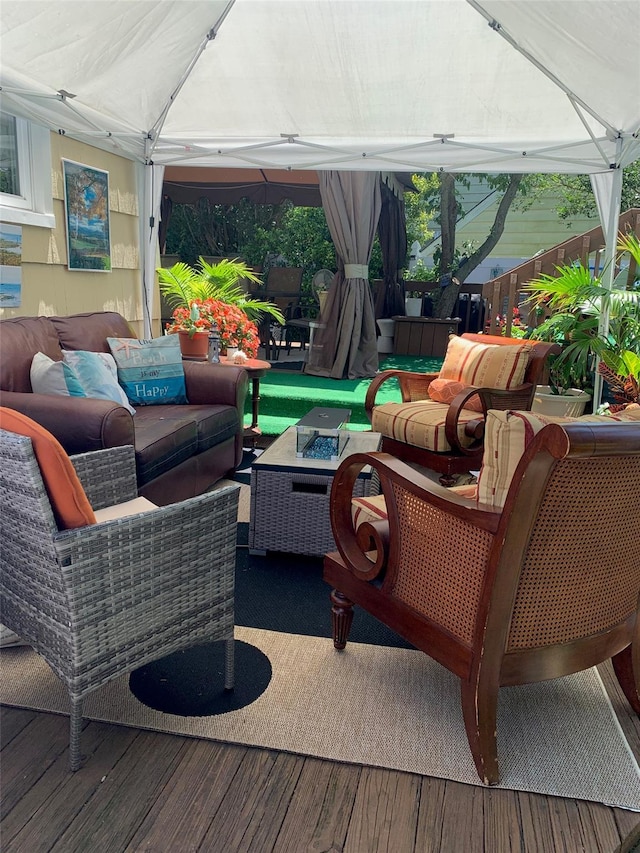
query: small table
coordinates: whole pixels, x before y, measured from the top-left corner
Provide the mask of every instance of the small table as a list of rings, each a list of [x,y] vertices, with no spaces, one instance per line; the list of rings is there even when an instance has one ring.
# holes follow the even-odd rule
[[[296,457],[296,427],[291,426],[253,462],[251,476],[251,508],[249,538],[249,548],[252,553],[264,554],[269,550],[320,556],[335,549],[329,514],[330,493],[334,475],[340,463],[352,453],[378,451],[381,441],[380,433],[348,430],[349,438],[343,453],[337,461]],[[355,484],[354,495],[361,496],[378,493],[377,479],[372,479],[372,470],[368,466],[361,473]]]
[[[259,388],[261,379],[271,367],[269,362],[257,359],[248,359],[239,364],[237,364],[221,355],[220,364],[228,366],[240,367],[246,370],[252,382],[252,421],[250,425],[244,429],[245,436],[254,437],[261,435],[261,431],[258,425],[260,394]]]

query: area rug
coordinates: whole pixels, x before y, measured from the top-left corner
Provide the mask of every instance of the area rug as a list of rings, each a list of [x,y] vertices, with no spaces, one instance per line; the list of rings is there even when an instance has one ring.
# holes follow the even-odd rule
[[[239,744],[257,746],[339,761],[389,768],[480,785],[468,748],[460,708],[458,679],[419,651],[352,643],[340,654],[328,639],[239,627],[236,638],[261,650],[270,660],[274,674],[266,690],[250,706],[213,717],[181,717],[154,711],[137,701],[129,691],[127,676],[93,693],[85,702],[85,714],[90,719]],[[593,801],[640,811],[640,772],[619,727],[596,669],[562,679],[501,690],[498,720],[499,752],[503,788]],[[63,713],[68,711],[67,693],[44,661],[28,647],[2,651],[2,701],[9,705]]]

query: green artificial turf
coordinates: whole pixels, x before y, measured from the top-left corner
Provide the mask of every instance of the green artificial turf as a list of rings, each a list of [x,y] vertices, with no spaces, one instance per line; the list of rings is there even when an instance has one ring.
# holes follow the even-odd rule
[[[357,430],[365,430],[371,428],[364,409],[364,401],[371,379],[339,380],[274,370],[260,380],[260,405],[259,426],[264,435],[279,435],[289,426],[294,424],[314,407],[325,406],[351,409],[349,428]],[[443,359],[438,359],[403,356],[387,356],[381,361],[380,370],[397,369],[430,372],[439,370]],[[401,399],[397,381],[391,379],[380,388],[377,397],[378,402],[397,401]],[[251,400],[248,398],[245,410],[245,426],[251,423]]]

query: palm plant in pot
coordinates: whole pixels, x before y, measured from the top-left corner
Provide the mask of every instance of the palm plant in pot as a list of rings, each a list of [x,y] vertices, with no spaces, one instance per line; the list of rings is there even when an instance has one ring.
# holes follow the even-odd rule
[[[244,292],[240,283],[243,279],[260,284],[260,278],[242,261],[224,259],[216,264],[211,264],[200,257],[196,268],[180,261],[169,268],[157,269],[160,290],[166,302],[173,310],[172,322],[167,325],[167,332],[186,332],[190,339],[209,332],[215,323],[220,333],[222,348],[240,348],[252,357],[256,356],[258,345],[258,329],[256,324],[266,315],[282,325],[285,321],[282,313],[273,303],[255,298]]]
[[[550,366],[550,385],[537,388],[533,409],[555,414],[581,414],[579,402],[583,411],[591,396],[596,365],[603,365],[599,370],[609,385],[615,376],[621,380],[631,379],[640,380],[640,359],[627,358],[625,354],[640,356],[640,294],[637,280],[631,283],[630,289],[608,288],[581,263],[556,267],[556,275],[543,274],[523,288],[530,293],[528,302],[537,311],[549,310],[554,313],[530,333],[531,338],[559,343],[563,349]],[[640,245],[636,236],[629,234],[619,240],[618,249],[640,262]],[[599,318],[606,311],[609,318],[608,330],[604,333],[599,330]],[[565,406],[560,402],[559,397],[565,397]]]

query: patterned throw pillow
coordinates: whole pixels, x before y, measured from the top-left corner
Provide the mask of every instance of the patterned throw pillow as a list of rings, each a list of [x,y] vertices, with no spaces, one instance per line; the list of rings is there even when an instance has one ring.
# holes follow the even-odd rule
[[[461,337],[451,335],[442,367],[438,378],[458,381],[464,386],[486,387],[501,389],[507,389],[522,385],[531,350],[531,343],[525,343],[518,345],[496,345],[473,342]]]
[[[509,488],[518,463],[534,436],[545,426],[552,423],[561,424],[580,422],[606,423],[636,421],[640,422],[640,406],[630,408],[611,416],[586,415],[579,418],[548,416],[530,412],[490,410],[487,414],[485,428],[484,449],[482,466],[478,476],[478,499],[480,503],[493,504],[500,507],[504,506]]]
[[[449,405],[458,394],[467,390],[470,386],[455,380],[438,378],[433,380],[429,383],[428,390],[429,398],[433,401]],[[465,403],[464,408],[479,412],[483,411],[481,402],[479,396],[475,396],[468,399]]]
[[[55,361],[41,352],[35,354],[31,365],[30,376],[33,393],[41,394],[82,397],[111,400],[125,407],[131,414],[135,414],[135,409],[130,405],[125,393],[118,383],[115,362],[109,353],[100,353],[85,351],[63,351],[63,361]]]
[[[30,370],[30,379],[33,392],[39,394],[82,397],[86,396],[81,383],[73,368],[61,361],[55,361],[42,352],[37,352],[33,357]]]
[[[110,400],[119,403],[133,415],[136,411],[130,404],[123,389],[118,383],[117,370],[114,358],[109,353],[77,350],[63,350],[63,363],[73,369],[80,383],[86,397]]]
[[[117,365],[118,379],[132,405],[187,404],[185,379],[178,335],[167,335],[159,338],[148,340],[141,340],[125,338],[107,338],[107,342]]]

